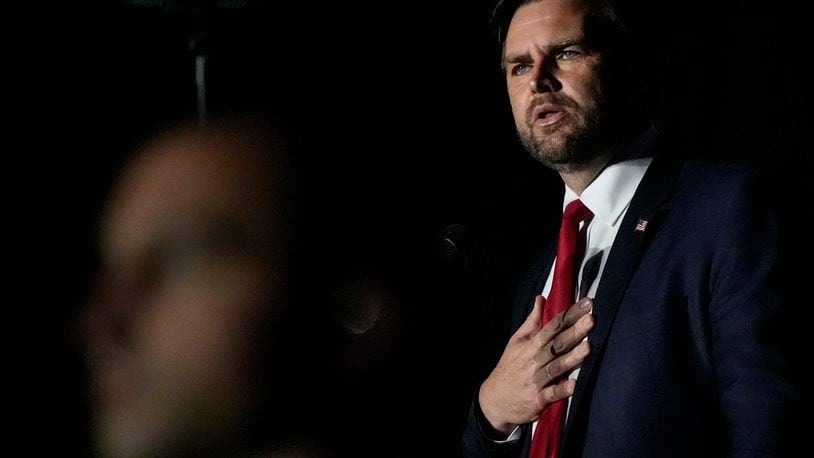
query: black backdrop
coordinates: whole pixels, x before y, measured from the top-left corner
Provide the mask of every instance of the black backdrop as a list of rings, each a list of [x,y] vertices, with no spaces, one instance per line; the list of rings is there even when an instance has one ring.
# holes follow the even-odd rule
[[[449,1],[438,4],[412,3],[346,4],[315,0],[299,6],[298,2],[232,2],[232,7],[210,11],[206,16],[210,110],[245,109],[287,114],[280,122],[312,161],[310,202],[317,202],[313,224],[329,227],[332,235],[325,247],[325,294],[349,281],[347,271],[377,271],[410,308],[403,313],[405,324],[400,350],[391,355],[403,368],[398,378],[371,376],[367,402],[392,401],[390,389],[405,389],[417,407],[403,410],[396,421],[390,408],[381,410],[382,418],[412,425],[427,422],[420,456],[454,456],[470,396],[503,345],[513,288],[527,261],[556,228],[561,187],[558,177],[530,160],[517,144],[497,62],[498,54],[487,25],[491,1]],[[28,413],[35,431],[49,440],[26,443],[26,448],[54,447],[65,452],[87,454],[87,418],[81,364],[72,342],[72,321],[87,291],[93,271],[96,217],[117,166],[140,141],[165,123],[195,113],[195,87],[190,40],[202,26],[188,10],[108,1],[44,8],[28,13],[32,26],[20,33],[23,62],[32,79],[15,90],[25,92],[30,133],[21,152],[23,211],[12,219],[22,222],[27,259],[19,264],[34,284],[21,308],[35,311],[28,364],[36,368],[37,392]],[[664,22],[665,99],[674,109],[673,128],[686,133],[695,156],[752,162],[776,177],[782,192],[798,201],[813,191],[805,172],[812,166],[805,135],[811,122],[810,73],[804,67],[813,40],[798,3],[715,2],[664,2],[654,14]],[[438,255],[438,235],[448,224],[464,225],[468,263]]]

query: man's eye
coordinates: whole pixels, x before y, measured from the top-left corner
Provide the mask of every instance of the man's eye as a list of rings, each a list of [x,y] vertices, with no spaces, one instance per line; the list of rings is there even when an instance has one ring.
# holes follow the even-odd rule
[[[572,60],[577,58],[581,56],[582,54],[580,51],[567,49],[569,50],[564,50],[560,52],[557,56],[558,61],[559,60]]]
[[[517,76],[522,75],[526,73],[531,69],[531,65],[527,64],[517,64],[511,68],[511,74]]]

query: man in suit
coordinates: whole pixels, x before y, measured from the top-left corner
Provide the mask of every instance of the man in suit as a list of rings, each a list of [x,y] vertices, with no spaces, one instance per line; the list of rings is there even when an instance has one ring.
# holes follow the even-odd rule
[[[514,119],[521,142],[536,159],[559,173],[565,185],[563,204],[566,215],[575,204],[586,209],[574,227],[577,249],[564,250],[564,235],[538,258],[521,284],[514,310],[512,335],[498,363],[480,387],[474,400],[462,444],[465,456],[582,456],[587,457],[786,456],[798,396],[790,372],[791,366],[777,326],[783,315],[776,218],[752,174],[744,168],[674,160],[647,110],[646,43],[638,42],[622,9],[609,0],[508,0],[500,2],[494,13],[503,48],[503,66]],[[568,284],[566,310],[552,310],[552,295],[564,285]],[[558,276],[562,253],[576,253],[571,272]]]

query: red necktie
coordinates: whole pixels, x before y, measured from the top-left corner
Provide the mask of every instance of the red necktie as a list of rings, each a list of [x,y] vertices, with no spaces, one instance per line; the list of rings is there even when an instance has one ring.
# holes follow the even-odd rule
[[[566,206],[560,228],[552,288],[544,306],[542,321],[541,325],[548,323],[551,319],[574,303],[575,299],[575,289],[577,253],[577,243],[580,222],[589,220],[594,214],[579,200],[574,200]],[[530,458],[555,458],[559,456],[560,443],[567,404],[567,399],[562,399],[550,405],[541,412],[531,444]],[[560,382],[567,380],[565,376]]]

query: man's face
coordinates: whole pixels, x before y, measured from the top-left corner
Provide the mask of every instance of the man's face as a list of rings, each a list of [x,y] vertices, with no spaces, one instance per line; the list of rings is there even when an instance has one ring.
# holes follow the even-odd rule
[[[602,58],[599,52],[588,47],[585,34],[586,9],[582,2],[575,0],[542,0],[521,6],[513,16],[506,36],[503,61],[509,96],[518,133],[524,145],[534,157],[557,171],[566,172],[598,156],[602,112],[603,88],[599,75]]]
[[[89,365],[94,413],[94,439],[102,456],[152,456],[194,451],[196,446],[226,445],[236,435],[254,400],[256,340],[260,325],[273,302],[280,276],[268,259],[267,239],[277,237],[267,216],[270,203],[263,195],[265,184],[256,163],[228,140],[207,140],[188,135],[165,141],[135,159],[118,183],[102,225],[102,272],[96,297],[88,314]]]

